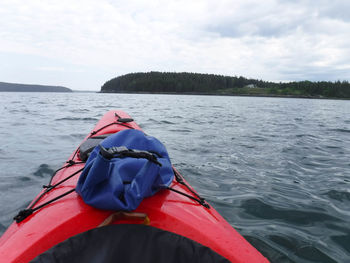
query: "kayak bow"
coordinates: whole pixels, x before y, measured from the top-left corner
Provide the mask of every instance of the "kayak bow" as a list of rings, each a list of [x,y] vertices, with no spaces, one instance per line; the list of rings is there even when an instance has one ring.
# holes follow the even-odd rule
[[[212,207],[208,208],[193,199],[198,199],[196,192],[190,187],[185,187],[186,182],[175,169],[177,175],[171,184],[172,191],[165,189],[148,198],[144,199],[136,210],[130,213],[100,210],[94,208],[86,204],[76,192],[72,191],[75,187],[84,164],[82,160],[87,158],[86,153],[89,149],[89,144],[73,152],[69,159],[71,165],[67,164],[57,172],[50,183],[51,186],[61,182],[58,186],[49,191],[45,188],[37,197],[41,196],[32,207],[41,207],[19,222],[13,222],[0,239],[0,257],[3,262],[27,262],[67,239],[84,234],[97,232],[97,227],[110,229],[103,235],[107,241],[108,232],[120,231],[127,235],[132,235],[124,231],[136,231],[145,232],[149,239],[152,235],[149,231],[156,234],[160,231],[165,231],[171,240],[180,240],[184,239],[192,241],[202,247],[206,247],[231,262],[269,262],[250,244]],[[95,144],[90,144],[90,149],[110,134],[113,134],[126,129],[142,130],[131,118],[128,114],[121,111],[110,111],[103,116],[94,129],[85,139],[97,140]],[[72,193],[50,203],[46,203],[71,190]],[[77,174],[68,179],[66,178],[75,173]],[[188,196],[179,194],[175,191],[184,193]],[[180,182],[176,177],[181,177]],[[147,240],[148,244],[153,240]]]

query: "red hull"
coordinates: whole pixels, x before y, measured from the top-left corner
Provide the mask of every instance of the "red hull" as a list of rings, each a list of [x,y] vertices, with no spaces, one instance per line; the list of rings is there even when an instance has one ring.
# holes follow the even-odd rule
[[[253,247],[213,208],[207,209],[186,197],[168,190],[163,190],[155,195],[144,200],[135,212],[145,213],[149,216],[151,226],[172,232],[187,237],[212,249],[232,262],[269,262]],[[0,239],[0,257],[2,262],[27,262],[48,249],[72,236],[96,227],[114,212],[98,210],[85,204],[75,192],[52,203],[37,211],[20,223],[13,223]],[[37,206],[75,187],[79,174],[48,193],[38,202]],[[110,111],[99,121],[94,130],[96,131],[108,124],[116,121],[115,113],[124,118],[131,118],[126,113],[119,111]],[[82,163],[59,171],[54,178],[53,183],[58,182],[83,167]],[[120,125],[112,125],[99,131],[96,135],[114,133],[128,128]],[[172,187],[188,194],[193,195],[182,185],[173,180]],[[135,122],[126,124],[136,129],[141,129]],[[117,220],[114,224],[125,223],[134,223],[123,220]],[[79,161],[79,157],[75,156],[73,161]]]

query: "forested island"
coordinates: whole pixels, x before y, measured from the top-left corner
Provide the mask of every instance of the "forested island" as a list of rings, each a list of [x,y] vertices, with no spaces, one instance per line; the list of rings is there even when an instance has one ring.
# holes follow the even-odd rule
[[[192,94],[215,95],[236,95],[259,96],[303,97],[308,98],[335,98],[350,99],[350,83],[347,81],[338,81],[334,82],[324,81],[313,82],[309,81],[303,81],[283,83],[279,83],[253,79],[248,79],[244,77],[234,77],[210,74],[188,73],[149,72],[147,73],[132,73],[114,78],[106,82],[101,88],[101,93],[153,93],[176,94]]]
[[[72,92],[72,90],[68,88],[59,86],[36,85],[28,84],[22,84],[10,83],[0,82],[0,92]]]

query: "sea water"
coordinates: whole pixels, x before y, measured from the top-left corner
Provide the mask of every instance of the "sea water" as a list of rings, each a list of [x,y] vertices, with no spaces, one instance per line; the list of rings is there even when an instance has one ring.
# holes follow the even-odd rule
[[[53,171],[60,167],[102,116],[111,109],[119,109],[128,112],[147,134],[157,137],[166,145],[174,165],[198,192],[224,216],[226,220],[272,262],[350,262],[350,101],[244,97],[164,95],[73,93],[0,93],[0,235],[4,232],[18,211],[26,207],[48,181]]]

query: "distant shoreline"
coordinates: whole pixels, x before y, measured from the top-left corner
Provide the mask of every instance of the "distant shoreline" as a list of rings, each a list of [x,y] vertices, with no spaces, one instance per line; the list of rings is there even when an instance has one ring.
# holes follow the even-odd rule
[[[261,94],[227,94],[207,93],[203,93],[197,92],[199,93],[191,92],[186,93],[166,92],[114,92],[116,91],[112,92],[99,91],[96,93],[109,94],[144,94],[165,95],[190,95],[211,96],[220,96],[249,97],[256,97],[277,98],[289,98],[310,99],[318,99],[323,100],[321,99],[332,100],[350,100],[350,98],[327,97],[323,96],[299,96],[293,95]]]
[[[228,96],[252,96],[261,97],[302,98],[331,99],[335,98],[340,99],[350,99],[350,83],[347,81],[338,81],[334,82],[326,81],[321,81],[313,82],[307,80],[281,83],[273,82],[234,76],[226,76],[211,74],[207,74],[183,72],[178,73],[174,72],[140,72],[138,73],[131,73],[114,78],[104,83],[101,88],[101,92],[160,94],[186,94]]]
[[[0,82],[0,92],[59,92],[63,93],[72,92],[72,90],[68,88],[60,86],[39,85],[33,84],[22,84],[14,83]]]

